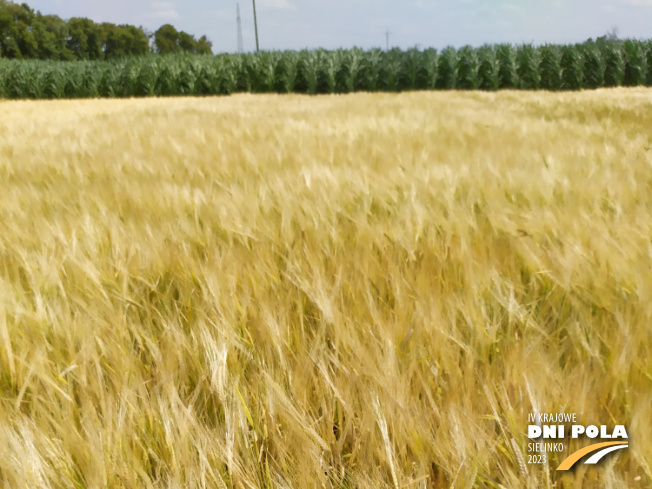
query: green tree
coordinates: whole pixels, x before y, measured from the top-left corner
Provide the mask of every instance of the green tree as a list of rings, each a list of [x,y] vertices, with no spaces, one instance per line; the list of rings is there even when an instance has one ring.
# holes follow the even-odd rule
[[[88,40],[84,24],[85,19],[77,18],[72,18],[68,21],[69,37],[67,41],[67,48],[72,51],[77,59],[88,59]]]
[[[0,0],[0,55],[9,58],[33,58],[37,57],[38,49],[37,43],[32,33],[32,25],[35,15],[34,11],[25,3],[19,5],[14,3]]]
[[[21,52],[23,58],[36,58],[37,56],[38,45],[32,33],[32,27],[35,17],[35,13],[26,3],[22,3],[20,6],[15,5],[16,10],[15,19],[17,19],[15,26],[15,38]]]
[[[120,58],[128,56],[143,55],[147,53],[149,48],[149,43],[146,33],[142,30],[134,26],[128,25],[121,25],[117,26],[109,23],[105,23],[101,25],[104,38],[104,54],[106,59]]]
[[[19,48],[23,58],[36,58],[38,51],[38,45],[31,31],[31,23],[29,24],[21,20],[15,24],[13,36]]]
[[[122,25],[121,27],[126,32],[127,38],[127,54],[130,56],[139,56],[147,54],[149,50],[149,40],[147,35],[142,28],[136,27],[132,25]]]
[[[71,18],[68,23],[69,36],[67,40],[67,47],[74,55],[76,59],[100,59],[104,58],[103,47],[102,31],[100,27],[91,20],[86,18]]]
[[[207,38],[204,34],[203,36],[201,36],[197,42],[196,51],[197,54],[206,54],[211,55],[213,54],[212,49],[212,44]]]
[[[178,45],[180,49],[185,52],[192,53],[196,53],[196,48],[197,42],[195,38],[191,35],[181,30],[178,34]]]
[[[88,18],[74,17],[67,22],[54,15],[44,15],[31,9],[26,3],[19,4],[8,0],[0,0],[0,57],[19,59],[30,58],[65,60],[98,60],[140,55],[153,51],[163,54],[182,51],[195,54],[212,54],[212,43],[203,35],[198,41],[194,36],[183,31],[179,32],[170,24],[163,25],[154,33],[147,32],[144,28],[131,25],[116,25],[109,23],[97,24]],[[150,49],[150,41],[153,37],[155,45]]]
[[[67,40],[69,36],[67,23],[62,19],[55,15],[43,15],[39,12],[37,12],[34,24],[33,33],[38,45],[38,57],[41,59],[70,60],[74,59],[74,55],[67,47]]]
[[[171,24],[165,24],[156,31],[154,35],[156,52],[160,54],[168,54],[178,52],[180,51],[179,42],[179,33]]]
[[[8,7],[8,3],[3,0],[0,0],[0,56],[8,58],[21,58],[20,51],[12,35],[12,27],[14,23],[14,20]]]

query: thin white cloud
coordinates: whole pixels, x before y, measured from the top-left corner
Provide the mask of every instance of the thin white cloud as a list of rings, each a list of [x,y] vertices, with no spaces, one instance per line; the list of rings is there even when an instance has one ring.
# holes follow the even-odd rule
[[[434,10],[438,8],[438,6],[437,2],[433,2],[421,0],[416,0],[415,3],[415,7],[420,10],[425,10],[430,11]]]
[[[180,17],[175,7],[174,3],[170,2],[165,2],[158,1],[156,2],[150,2],[150,9],[148,13],[144,15],[144,18],[150,19],[161,20],[174,20]]]
[[[150,8],[154,9],[155,10],[174,9],[175,5],[171,2],[165,2],[157,1],[155,2],[150,2]]]
[[[265,9],[275,9],[280,10],[295,9],[294,5],[287,0],[260,0],[260,6]]]
[[[230,10],[222,9],[221,10],[217,10],[211,11],[206,14],[209,17],[219,19],[221,20],[232,21],[234,14]]]
[[[523,9],[522,5],[516,4],[508,3],[500,6],[499,9],[503,11],[522,11]]]
[[[147,15],[147,17],[152,19],[167,20],[174,20],[180,17],[178,13],[174,10],[160,10],[162,11],[153,12]]]

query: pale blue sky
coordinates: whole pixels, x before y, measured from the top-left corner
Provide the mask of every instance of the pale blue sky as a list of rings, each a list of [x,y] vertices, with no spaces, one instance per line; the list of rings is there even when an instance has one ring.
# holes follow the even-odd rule
[[[333,48],[359,46],[364,48],[385,47],[385,28],[390,30],[389,45],[404,48],[412,46],[443,48],[448,45],[459,46],[467,44],[478,46],[484,43],[509,42],[559,43],[580,42],[590,37],[598,37],[617,25],[619,37],[652,38],[652,0],[341,0],[256,0],[261,49]],[[224,0],[26,0],[33,9],[67,18],[74,16],[88,17],[98,22],[127,23],[144,26],[152,31],[167,22],[196,36],[206,34],[213,43],[214,53],[237,51],[236,1]],[[255,49],[252,0],[241,0],[244,46],[247,51]]]

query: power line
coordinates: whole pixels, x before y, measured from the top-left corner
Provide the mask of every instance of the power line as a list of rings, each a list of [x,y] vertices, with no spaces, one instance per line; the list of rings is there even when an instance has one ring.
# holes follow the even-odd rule
[[[254,19],[255,27],[256,43],[256,47],[257,53],[259,50],[259,44],[258,31],[257,24],[256,9],[255,0],[251,0],[253,1],[253,4]]]
[[[242,54],[244,52],[243,45],[242,31],[241,20],[239,5],[239,2],[237,5],[237,31],[238,49],[238,53]]]

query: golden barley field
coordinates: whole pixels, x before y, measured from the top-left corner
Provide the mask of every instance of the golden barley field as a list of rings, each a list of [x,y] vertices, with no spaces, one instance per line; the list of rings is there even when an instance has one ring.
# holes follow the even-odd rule
[[[304,97],[239,95],[225,98],[0,102],[0,485],[5,488],[564,488],[652,488],[652,91],[648,89],[615,89],[573,93],[451,92]],[[581,465],[566,473],[554,470],[579,441],[540,464],[529,464],[528,413],[578,413],[584,423],[627,426],[630,446],[595,466]]]

